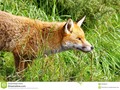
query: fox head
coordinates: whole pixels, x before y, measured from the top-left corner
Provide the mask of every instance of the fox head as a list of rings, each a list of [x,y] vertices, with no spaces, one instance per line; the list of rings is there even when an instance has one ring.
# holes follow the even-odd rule
[[[84,52],[89,52],[93,50],[93,46],[85,39],[85,35],[83,29],[82,31],[81,26],[84,20],[85,20],[85,15],[81,20],[76,23],[73,22],[72,19],[69,19],[66,23],[64,27],[64,34],[62,42],[62,46],[65,50],[70,49],[75,49],[80,50]]]

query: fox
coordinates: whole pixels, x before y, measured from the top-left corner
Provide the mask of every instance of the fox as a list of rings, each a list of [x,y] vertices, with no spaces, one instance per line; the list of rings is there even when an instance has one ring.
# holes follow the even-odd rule
[[[73,22],[73,20],[71,19],[66,20],[68,21],[62,22],[49,22],[33,19],[31,19],[27,17],[21,16],[17,16],[10,13],[4,11],[0,11],[0,51],[4,51],[11,52],[13,53],[16,71],[17,72],[23,71],[23,70],[27,68],[30,63],[36,58],[38,54],[42,52],[42,55],[48,55],[57,53],[68,50],[74,49],[79,50],[85,52],[90,52],[93,50],[93,46],[85,39],[85,35],[84,32],[81,27],[86,16],[85,16],[77,22]]]

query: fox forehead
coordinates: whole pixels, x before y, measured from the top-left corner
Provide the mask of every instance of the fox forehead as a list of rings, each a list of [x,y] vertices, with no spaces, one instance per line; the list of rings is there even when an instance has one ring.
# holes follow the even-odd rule
[[[85,34],[84,36],[84,32],[81,27],[80,27],[75,23],[74,22],[73,33],[71,35],[73,34],[78,37],[84,38]]]

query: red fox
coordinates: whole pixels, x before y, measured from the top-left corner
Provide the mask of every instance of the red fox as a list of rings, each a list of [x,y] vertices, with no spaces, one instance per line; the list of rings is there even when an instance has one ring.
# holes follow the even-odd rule
[[[87,40],[86,42],[85,36],[83,31],[80,27],[82,24],[85,18],[84,16],[80,21],[74,23],[72,19],[70,19],[66,22],[45,22],[37,20],[30,19],[26,17],[12,15],[12,14],[2,11],[0,11],[0,51],[5,51],[12,52],[14,56],[15,62],[16,71],[19,71],[17,72],[24,70],[28,65],[30,60],[32,60],[37,57],[41,50],[42,52],[42,53],[47,55],[63,51],[71,49],[75,49],[80,50],[84,52],[88,52],[92,51],[93,47]]]

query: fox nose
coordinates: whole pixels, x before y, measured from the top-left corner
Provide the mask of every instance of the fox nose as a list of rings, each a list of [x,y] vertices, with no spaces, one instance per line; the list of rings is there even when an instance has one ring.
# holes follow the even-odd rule
[[[91,50],[95,49],[93,48],[95,47],[91,46]]]

